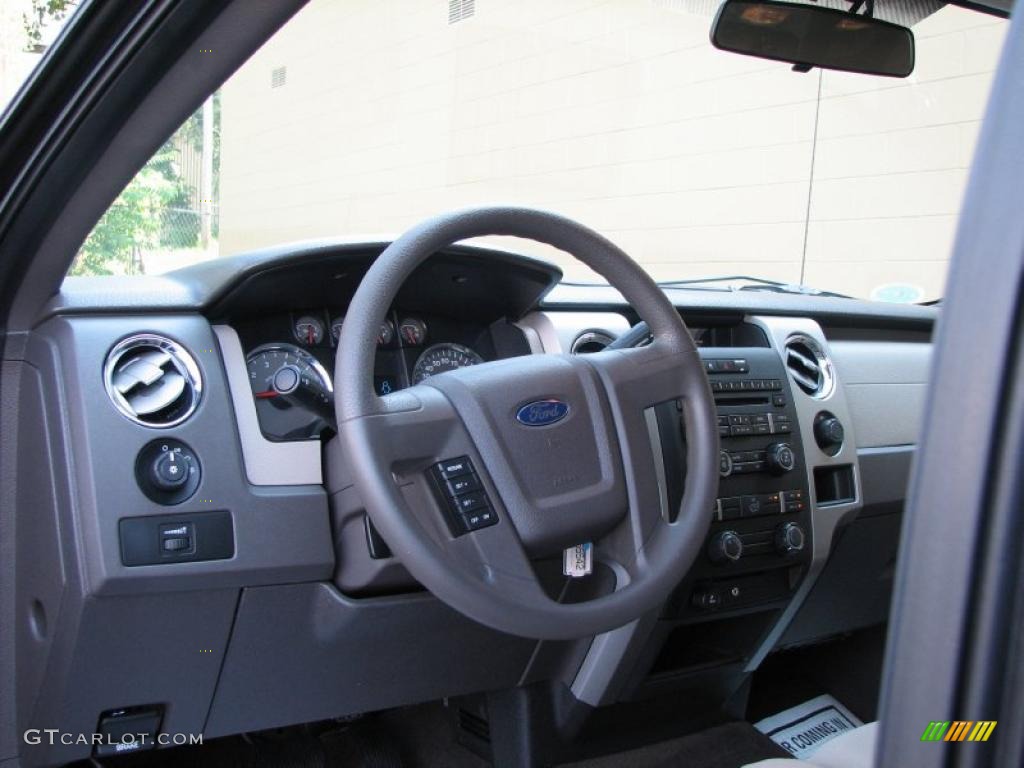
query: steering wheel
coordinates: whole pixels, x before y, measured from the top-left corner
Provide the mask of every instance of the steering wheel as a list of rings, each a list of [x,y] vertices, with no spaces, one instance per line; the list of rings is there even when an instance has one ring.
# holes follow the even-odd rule
[[[455,212],[424,221],[393,242],[371,266],[358,288],[346,316],[336,357],[335,398],[342,458],[346,463],[371,520],[411,574],[442,601],[474,620],[506,633],[541,639],[568,639],[600,634],[628,623],[663,603],[684,576],[699,551],[709,526],[718,480],[718,433],[711,392],[695,345],[677,310],[641,267],[610,241],[572,220],[545,211],[510,207],[489,207]],[[378,398],[372,386],[377,331],[404,280],[432,254],[458,241],[488,235],[516,236],[546,243],[574,256],[608,280],[649,325],[654,342],[642,347],[580,355],[531,355],[481,364],[437,375],[413,387]],[[679,512],[671,522],[664,516],[645,410],[673,400],[682,404],[687,441],[687,481]],[[563,603],[547,595],[530,561],[585,542],[593,542],[593,560],[609,567],[615,575],[615,590],[585,602]],[[461,497],[464,514],[451,507],[451,491],[477,486],[481,489]]]

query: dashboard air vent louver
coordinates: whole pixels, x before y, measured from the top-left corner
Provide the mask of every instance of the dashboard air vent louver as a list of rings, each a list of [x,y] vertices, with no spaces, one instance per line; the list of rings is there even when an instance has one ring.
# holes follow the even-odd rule
[[[589,330],[581,333],[574,339],[570,348],[571,354],[576,355],[593,353],[605,349],[615,339],[612,335],[604,331],[598,330]]]
[[[816,341],[806,336],[798,335],[790,338],[785,344],[785,364],[791,378],[798,387],[813,398],[823,399],[830,395],[834,386],[834,374],[831,361]]]
[[[103,374],[106,391],[115,407],[130,420],[147,427],[165,428],[180,424],[192,414],[198,405],[202,389],[202,382],[198,367],[190,354],[178,344],[164,337],[150,334],[140,334],[122,340],[108,353]]]

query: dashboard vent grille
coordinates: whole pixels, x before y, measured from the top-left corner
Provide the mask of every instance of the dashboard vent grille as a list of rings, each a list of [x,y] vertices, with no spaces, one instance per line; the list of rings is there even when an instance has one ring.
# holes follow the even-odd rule
[[[793,336],[785,344],[785,364],[791,378],[798,387],[812,397],[821,399],[830,396],[834,385],[834,376],[831,361],[815,340],[805,336]]]
[[[571,354],[576,355],[598,352],[606,348],[615,339],[612,335],[604,331],[598,330],[589,330],[581,333],[574,339],[570,348]]]
[[[122,340],[109,352],[104,368],[104,382],[108,396],[119,411],[133,422],[150,427],[164,428],[180,424],[194,412],[200,400],[202,385],[199,370],[193,358],[184,348],[167,338],[150,334],[140,334]]]

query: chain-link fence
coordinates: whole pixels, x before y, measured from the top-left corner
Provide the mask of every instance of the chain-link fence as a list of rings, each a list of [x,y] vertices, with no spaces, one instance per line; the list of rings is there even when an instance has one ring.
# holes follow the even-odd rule
[[[159,243],[162,249],[175,249],[204,247],[212,240],[217,240],[219,233],[219,206],[211,205],[200,210],[178,207],[168,207],[160,211],[160,222]]]

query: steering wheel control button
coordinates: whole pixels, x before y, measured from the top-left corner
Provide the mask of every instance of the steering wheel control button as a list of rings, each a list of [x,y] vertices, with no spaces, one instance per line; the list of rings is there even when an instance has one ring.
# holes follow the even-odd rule
[[[469,531],[474,531],[496,524],[498,521],[496,513],[490,507],[486,507],[470,513],[463,514],[463,518],[466,526]]]
[[[473,467],[469,458],[465,456],[440,462],[437,466],[437,470],[443,479],[448,480],[458,476],[473,473]]]
[[[435,492],[442,506],[446,511],[449,528],[453,536],[458,536],[496,524],[498,518],[468,456],[462,456],[438,462],[429,473]]]
[[[452,496],[455,508],[464,515],[470,513],[489,507],[489,502],[485,493],[481,491],[464,494]]]
[[[447,480],[447,487],[450,493],[455,496],[480,490],[481,486],[479,479],[475,474],[467,474],[458,476]]]
[[[140,489],[150,500],[160,504],[169,505],[180,504],[192,496],[199,487],[201,476],[201,469],[198,457],[192,449],[183,442],[173,439],[152,441],[141,450],[136,460],[135,470],[136,480]]]
[[[742,557],[744,545],[742,540],[737,532],[729,530],[718,533],[708,543],[707,553],[709,558],[713,563],[720,564],[737,561]]]

